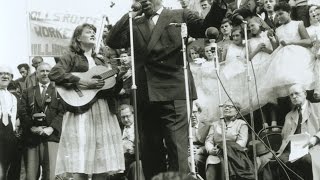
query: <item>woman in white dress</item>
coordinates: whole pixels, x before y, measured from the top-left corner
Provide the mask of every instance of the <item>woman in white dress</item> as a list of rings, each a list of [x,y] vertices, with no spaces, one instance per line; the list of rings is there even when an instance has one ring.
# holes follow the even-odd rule
[[[266,79],[262,87],[272,94],[269,95],[275,99],[279,97],[284,97],[288,95],[288,87],[295,83],[302,84],[308,89],[313,89],[312,85],[314,81],[313,69],[314,67],[314,59],[311,53],[307,48],[311,47],[311,41],[307,31],[305,27],[301,21],[294,21],[290,19],[291,8],[289,4],[284,2],[281,2],[274,7],[274,8],[280,24],[282,24],[276,30],[275,34],[270,31],[268,32],[268,36],[270,40],[275,51],[272,53],[271,58],[272,61],[266,73]]]
[[[313,95],[315,99],[320,99],[320,21],[320,7],[316,6],[312,6],[309,8],[310,26],[306,28],[307,30],[313,45],[311,49],[312,53],[316,56],[317,59],[315,63],[315,69],[314,67],[315,77],[315,86],[314,93]]]
[[[263,29],[260,18],[258,17],[252,17],[248,22],[248,26],[252,36],[248,41],[249,53],[249,57],[253,66],[250,65],[250,72],[251,77],[256,79],[251,81],[253,100],[254,104],[258,104],[258,100],[257,97],[259,97],[259,102],[261,107],[263,106],[262,110],[263,112],[262,116],[265,121],[263,121],[263,127],[268,127],[271,121],[272,126],[277,125],[276,116],[276,107],[274,103],[270,103],[265,106],[264,105],[271,100],[269,98],[267,92],[262,89],[262,84],[266,78],[265,74],[271,62],[270,55],[273,51],[271,43],[267,36],[267,32]],[[268,119],[265,112],[271,112]]]

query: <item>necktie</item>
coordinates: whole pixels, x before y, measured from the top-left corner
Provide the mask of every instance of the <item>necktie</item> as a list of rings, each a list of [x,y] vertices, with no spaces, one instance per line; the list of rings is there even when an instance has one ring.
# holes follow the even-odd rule
[[[302,119],[301,106],[297,106],[297,110],[299,115],[298,121],[297,128],[295,132],[295,134],[300,134],[301,132],[301,125]]]
[[[45,100],[45,98],[47,87],[46,85],[41,85],[43,89],[41,94],[42,104],[44,104]]]
[[[149,23],[149,28],[151,33],[152,32],[155,26],[155,24],[153,20],[151,19],[155,16],[154,15],[152,16],[148,19]]]

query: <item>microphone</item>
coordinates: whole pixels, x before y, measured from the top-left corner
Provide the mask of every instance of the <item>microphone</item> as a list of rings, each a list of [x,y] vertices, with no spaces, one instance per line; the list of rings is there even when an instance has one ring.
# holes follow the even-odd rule
[[[133,12],[136,12],[142,9],[142,6],[140,2],[136,2],[132,4],[131,8]]]
[[[238,25],[244,23],[246,23],[246,21],[245,21],[243,16],[237,13],[233,14],[231,19],[233,20],[231,21]]]
[[[219,35],[219,32],[217,28],[213,27],[208,27],[210,28],[207,28],[205,32],[205,36],[209,39],[217,39]]]

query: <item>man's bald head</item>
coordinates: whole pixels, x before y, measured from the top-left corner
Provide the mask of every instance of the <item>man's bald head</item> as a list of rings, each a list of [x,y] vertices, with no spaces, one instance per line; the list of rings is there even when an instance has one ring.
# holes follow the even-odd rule
[[[7,88],[13,77],[13,74],[11,68],[7,66],[1,66],[0,64],[0,87],[1,89],[6,88]]]

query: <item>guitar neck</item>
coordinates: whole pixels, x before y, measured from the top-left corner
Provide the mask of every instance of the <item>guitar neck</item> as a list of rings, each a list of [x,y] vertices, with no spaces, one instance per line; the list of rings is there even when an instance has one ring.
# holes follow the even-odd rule
[[[117,74],[117,70],[113,70],[115,69],[108,71],[99,75],[103,80],[108,78],[116,74]]]

